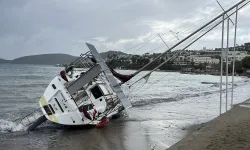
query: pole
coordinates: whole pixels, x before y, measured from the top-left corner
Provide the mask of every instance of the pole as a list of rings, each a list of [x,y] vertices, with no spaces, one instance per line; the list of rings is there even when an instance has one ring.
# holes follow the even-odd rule
[[[226,111],[228,110],[227,106],[228,108],[228,58],[229,44],[229,29],[230,23],[229,25],[230,20],[228,18],[227,21],[227,42],[226,57]]]
[[[222,113],[222,82],[223,70],[223,66],[224,60],[223,53],[224,49],[223,51],[224,45],[224,14],[222,17],[222,34],[221,49],[221,68],[220,83],[220,116]]]
[[[236,8],[235,24],[235,28],[234,41],[234,49],[233,62],[232,77],[232,86],[231,101],[231,109],[233,106],[233,98],[234,94],[233,96],[234,92],[234,80],[235,66],[235,49],[236,43],[237,29],[238,14],[238,5]]]

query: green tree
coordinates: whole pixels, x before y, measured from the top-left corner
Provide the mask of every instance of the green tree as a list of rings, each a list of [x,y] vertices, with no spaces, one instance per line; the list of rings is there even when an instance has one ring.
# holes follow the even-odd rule
[[[235,72],[240,73],[242,73],[244,69],[243,70],[243,66],[242,61],[235,61]],[[233,61],[231,64],[231,68],[233,65]]]
[[[244,68],[250,69],[250,56],[245,57],[242,61],[242,64]]]

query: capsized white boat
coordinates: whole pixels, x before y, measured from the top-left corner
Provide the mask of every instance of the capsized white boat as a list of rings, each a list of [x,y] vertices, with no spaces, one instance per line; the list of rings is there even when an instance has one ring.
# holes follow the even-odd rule
[[[123,110],[131,107],[132,106],[130,102],[125,95],[121,89],[121,85],[113,75],[114,73],[120,75],[112,70],[110,70],[93,45],[87,43],[87,47],[91,50],[84,54],[81,54],[80,57],[70,64],[53,79],[48,86],[45,91],[39,102],[40,107],[44,115],[41,117],[28,128],[28,130],[32,130],[45,121],[48,120],[55,123],[65,125],[96,125],[101,127],[106,124],[111,117],[118,114]],[[128,76],[123,76],[126,78],[131,78]]]

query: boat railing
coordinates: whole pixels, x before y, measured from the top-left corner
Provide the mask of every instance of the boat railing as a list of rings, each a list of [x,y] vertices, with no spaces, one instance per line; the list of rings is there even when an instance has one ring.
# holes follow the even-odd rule
[[[29,114],[21,118],[15,120],[14,122],[18,124],[21,124],[26,127],[27,126],[28,126],[34,122],[40,117],[44,115],[42,112],[41,108],[39,108],[35,110]]]
[[[68,67],[73,65],[75,69],[76,68],[84,68],[88,69],[94,67],[95,65],[95,63],[93,59],[92,55],[90,51],[89,51],[85,53],[80,55],[80,57],[79,57],[74,61],[68,65]]]

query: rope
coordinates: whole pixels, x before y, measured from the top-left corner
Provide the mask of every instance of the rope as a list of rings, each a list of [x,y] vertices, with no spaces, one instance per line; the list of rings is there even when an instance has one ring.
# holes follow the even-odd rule
[[[208,26],[201,31],[200,31],[198,35],[197,33],[197,35],[193,37],[194,38],[189,41],[187,42],[189,42],[195,39],[201,35],[203,34],[203,32],[207,31],[209,29],[219,22],[220,21],[216,22]],[[165,76],[164,76],[161,78],[157,80],[152,84],[147,87],[148,89],[149,87],[150,86],[151,86],[158,82],[167,76],[166,74]],[[136,94],[138,94],[140,92],[142,92],[140,91],[145,89],[143,88],[142,87],[139,91],[138,90]],[[175,59],[178,57],[173,58]],[[130,93],[132,93],[131,91]]]

